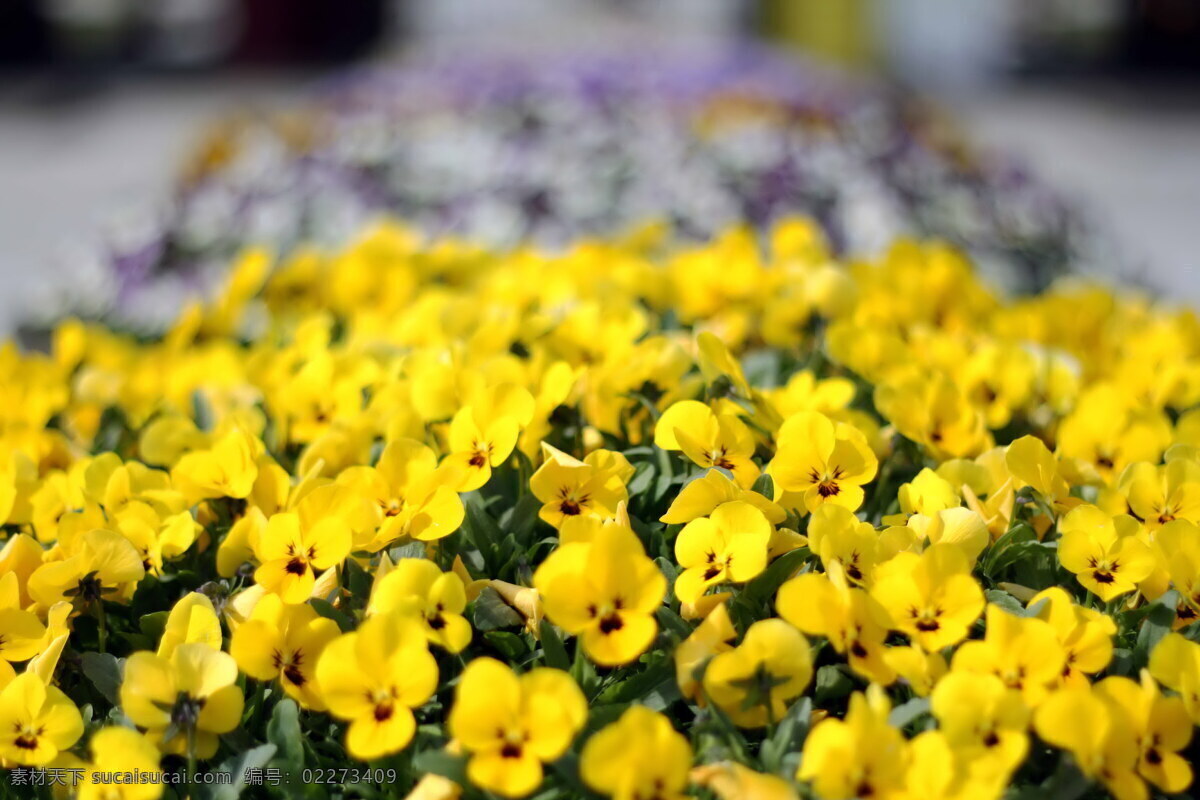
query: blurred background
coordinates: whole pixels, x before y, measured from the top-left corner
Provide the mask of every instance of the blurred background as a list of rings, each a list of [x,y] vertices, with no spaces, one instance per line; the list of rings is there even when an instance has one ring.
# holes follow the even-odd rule
[[[418,52],[452,57],[499,49],[525,54],[634,47],[646,52],[686,45],[696,47],[754,40],[872,81],[899,86],[935,100],[976,142],[1013,153],[1035,173],[1083,208],[1126,273],[1175,300],[1200,301],[1200,272],[1191,228],[1200,199],[1200,0],[999,0],[970,4],[956,0],[501,0],[2,0],[0,18],[0,331],[10,332],[30,306],[45,302],[52,285],[89,257],[96,232],[166,196],[212,120],[242,108],[287,109],[346,68]]]

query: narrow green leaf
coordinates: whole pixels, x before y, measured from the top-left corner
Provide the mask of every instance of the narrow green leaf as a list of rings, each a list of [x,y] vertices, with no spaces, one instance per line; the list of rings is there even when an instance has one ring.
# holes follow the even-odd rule
[[[562,639],[552,624],[548,620],[544,619],[540,622],[539,633],[543,651],[543,659],[546,666],[564,670],[569,670],[571,662]]]

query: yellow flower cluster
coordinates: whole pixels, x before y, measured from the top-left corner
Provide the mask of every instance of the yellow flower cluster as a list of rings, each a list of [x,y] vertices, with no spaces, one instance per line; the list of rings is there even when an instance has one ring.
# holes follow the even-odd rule
[[[146,338],[72,320],[57,327],[49,354],[0,350],[0,522],[0,757],[2,764],[179,772],[262,743],[286,768],[384,764],[398,776],[388,792],[447,799],[480,789],[505,797],[577,797],[585,789],[620,800],[680,798],[696,786],[721,798],[1000,798],[1011,786],[1051,796],[1073,782],[1094,781],[1121,800],[1188,791],[1194,777],[1186,752],[1200,713],[1200,317],[1079,282],[1013,301],[990,291],[952,247],[904,240],[876,260],[839,264],[811,223],[788,219],[763,236],[737,228],[704,245],[667,245],[649,229],[617,241],[584,241],[563,252],[491,252],[457,240],[424,241],[398,224],[382,223],[339,252],[302,248],[278,262],[259,250],[241,256],[218,298],[189,306],[163,336]],[[79,797],[156,798],[162,785],[112,787],[86,776]]]

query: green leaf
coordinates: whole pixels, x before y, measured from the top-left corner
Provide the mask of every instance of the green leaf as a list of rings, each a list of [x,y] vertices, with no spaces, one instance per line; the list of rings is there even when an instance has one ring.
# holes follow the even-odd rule
[[[660,556],[653,559],[666,578],[669,586],[673,586],[678,574],[678,570],[675,564],[666,558]]]
[[[1084,795],[1092,785],[1091,780],[1080,771],[1069,756],[1064,754],[1060,759],[1057,769],[1052,776],[1040,785],[1026,786],[1012,796],[1014,800],[1043,800],[1048,797],[1057,800],[1074,800]]]
[[[343,577],[343,583],[352,599],[358,599],[364,604],[369,596],[373,581],[373,577],[353,558],[349,558],[344,561]]]
[[[599,678],[594,664],[585,656],[580,638],[575,639],[575,652],[570,671],[571,676],[590,699],[599,686]]]
[[[685,639],[691,635],[693,628],[679,614],[667,606],[661,606],[655,613],[656,618],[664,630],[668,631],[676,636],[681,640]]]
[[[760,752],[764,767],[770,772],[779,773],[784,769],[783,759],[786,755],[799,749],[807,735],[811,723],[812,707],[812,698],[801,697],[789,707],[787,712],[776,728],[774,734],[762,744]]]
[[[1142,666],[1148,663],[1149,655],[1160,640],[1171,631],[1176,617],[1176,608],[1179,596],[1175,590],[1170,590],[1152,604],[1152,609],[1144,620],[1138,633],[1134,650],[1134,658],[1135,664]]]
[[[659,660],[642,671],[628,678],[610,684],[596,697],[596,702],[604,704],[633,702],[642,698],[667,681],[674,681],[673,660],[667,657]]]
[[[752,490],[757,493],[769,499],[774,496],[774,486],[772,477],[768,474],[763,473],[759,476],[753,485]]]
[[[773,597],[781,585],[791,577],[811,554],[810,548],[802,547],[781,555],[760,574],[748,583],[741,595],[750,601],[758,603],[766,602]]]
[[[142,633],[153,642],[158,642],[164,632],[169,612],[164,610],[142,615],[139,619],[139,628]]]
[[[200,388],[193,391],[191,398],[193,419],[197,427],[202,431],[208,431],[212,429],[214,417],[212,409],[204,392]]]
[[[1015,545],[1024,542],[1037,541],[1036,533],[1027,523],[1018,523],[1003,534],[993,543],[983,561],[983,572],[990,577],[996,572],[1012,562],[1007,556],[1002,563],[998,560]]]
[[[542,504],[533,493],[524,493],[504,517],[504,525],[523,546],[527,546],[532,540],[539,518],[538,514]]]
[[[227,773],[233,777],[229,784],[206,786],[196,793],[212,800],[236,800],[247,785],[247,771],[255,769],[263,769],[275,755],[276,749],[275,744],[263,744],[231,758],[222,763],[214,772]]]
[[[1115,648],[1113,652],[1113,656],[1107,668],[1107,673],[1111,675],[1116,675],[1131,676],[1134,670],[1133,665],[1133,652],[1127,648]]]
[[[505,631],[489,631],[484,634],[484,639],[506,659],[511,662],[519,660],[529,652],[529,648],[521,637],[513,633]]]
[[[1019,601],[1009,593],[1005,591],[997,589],[990,589],[985,591],[985,596],[987,603],[995,605],[1016,616],[1025,616],[1025,609]]]
[[[414,541],[392,547],[387,553],[394,562],[407,558],[424,558],[427,552],[427,548],[425,542],[419,541]]]
[[[119,704],[119,691],[122,680],[122,663],[110,654],[89,651],[82,654],[81,663],[83,673],[104,698],[114,705]]]
[[[571,661],[562,640],[554,626],[547,619],[542,619],[539,627],[539,631],[543,652],[543,660],[546,666],[558,669],[569,670]]]
[[[661,683],[639,700],[641,704],[652,710],[663,712],[672,704],[682,699],[682,693],[676,679],[672,678]]]
[[[318,598],[310,598],[309,602],[313,609],[321,616],[332,620],[336,622],[343,633],[347,633],[354,630],[354,625],[349,617],[326,600]]]
[[[277,748],[277,758],[288,771],[297,778],[304,765],[303,739],[299,719],[299,710],[297,705],[291,698],[286,698],[275,706],[267,726],[267,741]]]
[[[892,709],[888,719],[889,725],[902,729],[923,715],[930,713],[931,703],[929,697],[918,697],[910,700]]]
[[[504,536],[497,523],[488,512],[478,492],[466,495],[464,500],[465,516],[462,529],[467,538],[479,551],[483,557],[488,568],[488,574],[498,575],[496,552],[497,545],[504,540]]]
[[[641,497],[648,493],[655,481],[657,476],[657,469],[655,464],[648,462],[643,462],[639,464],[634,476],[630,480],[627,485],[628,494],[632,498],[636,498]]]
[[[428,750],[417,754],[413,760],[413,767],[416,772],[439,775],[448,778],[461,786],[470,786],[466,773],[467,756],[461,755],[455,755],[443,750]]]
[[[481,632],[505,628],[516,627],[524,624],[524,619],[518,612],[505,602],[503,598],[491,586],[485,586],[474,602],[472,619],[474,628]]]
[[[847,673],[843,664],[821,666],[817,671],[813,696],[816,703],[823,706],[829,702],[847,696],[853,691],[854,682]]]

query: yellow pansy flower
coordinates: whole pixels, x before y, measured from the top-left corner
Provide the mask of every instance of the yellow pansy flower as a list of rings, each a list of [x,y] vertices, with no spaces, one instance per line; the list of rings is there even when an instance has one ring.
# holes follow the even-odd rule
[[[690,778],[693,783],[714,793],[719,800],[797,800],[797,792],[789,782],[778,776],[757,772],[739,763],[730,761],[722,761],[695,767],[691,770]]]
[[[1060,471],[1057,460],[1042,440],[1032,436],[1027,435],[1014,440],[1005,450],[1005,464],[1009,472],[1019,480],[1017,487],[1029,485],[1053,507],[1058,508],[1069,498],[1070,486]]]
[[[984,639],[965,642],[956,651],[951,662],[952,672],[961,670],[996,675],[1008,687],[1020,691],[1026,704],[1035,708],[1060,681],[1066,662],[1066,654],[1056,635],[1054,628],[1044,620],[1013,615],[994,605],[987,605]]]
[[[737,500],[748,502],[760,510],[772,525],[779,525],[787,519],[787,512],[782,507],[756,492],[743,489],[717,469],[710,469],[701,476],[686,483],[675,497],[666,513],[659,520],[668,524],[683,524],[699,517],[707,516],[719,505]]]
[[[756,445],[751,431],[736,415],[725,413],[717,414],[706,404],[693,400],[683,400],[673,404],[660,416],[655,426],[654,441],[657,447],[670,451],[682,451],[689,460],[703,468],[717,467],[729,471],[742,489],[750,489],[761,472],[752,459]]]
[[[1076,575],[1083,586],[1106,602],[1135,589],[1137,583],[1151,574],[1156,564],[1149,548],[1138,536],[1140,526],[1137,521],[1126,515],[1111,516],[1095,506],[1081,505],[1068,513],[1060,523],[1061,538],[1058,550],[1059,560],[1063,567]]]
[[[898,519],[890,518],[883,520],[888,524],[905,524],[907,516],[918,514],[932,516],[943,510],[957,507],[962,504],[958,491],[952,484],[932,469],[925,467],[912,480],[901,485],[898,490],[897,496],[903,516]]]
[[[33,611],[22,609],[20,604],[19,583],[18,576],[14,573],[4,573],[0,578],[0,660],[7,662],[22,662],[38,654],[47,640],[47,628]]]
[[[653,642],[658,630],[654,615],[666,591],[666,579],[653,561],[647,557],[638,536],[626,525],[607,524],[600,527],[590,541],[568,541],[561,545],[537,568],[533,582],[542,599],[547,617],[569,633],[581,636],[584,650],[596,663],[606,666],[628,663],[643,653]]]
[[[681,800],[684,796],[693,755],[688,739],[676,731],[667,717],[640,705],[631,705],[617,721],[606,726],[589,738],[583,749],[580,760],[580,777],[592,790],[619,800],[631,800],[642,797],[653,797],[662,800]]]
[[[880,383],[875,390],[875,405],[884,418],[888,420],[907,438],[924,446],[937,457],[973,456],[989,447],[989,438],[981,414],[948,377],[923,375],[896,382]]]
[[[709,516],[692,520],[680,531],[675,543],[675,556],[683,571],[675,580],[675,594],[682,602],[695,603],[708,588],[727,582],[744,583],[759,574],[766,567],[772,527],[762,512],[748,503],[735,501],[719,505]]]
[[[506,665],[491,658],[477,658],[469,663],[461,676],[447,724],[449,732],[470,755],[467,767],[468,779],[477,786],[505,797],[517,798],[531,793],[543,782],[543,764],[558,759],[567,749],[587,718],[587,703],[582,692],[566,672],[548,668],[537,668],[518,676]]]
[[[1034,389],[1036,364],[1032,355],[1020,345],[1013,343],[988,342],[973,350],[956,372],[957,380],[974,405],[982,411],[988,428],[1001,429],[1010,422],[1014,413],[1025,406]]]
[[[847,579],[859,586],[869,586],[873,579],[877,552],[879,548],[879,535],[871,524],[859,520],[850,510],[838,505],[824,504],[814,511],[808,525],[808,543],[811,550],[818,555],[827,571],[835,563],[840,564]]]
[[[927,542],[932,545],[941,544],[953,546],[961,551],[969,564],[974,564],[991,539],[983,518],[975,511],[969,508],[955,507],[942,510],[930,516],[922,514],[914,514],[908,519],[907,526],[915,535],[918,542]]]
[[[983,611],[985,603],[982,590],[970,573],[971,566],[958,547],[948,544],[934,544],[919,555],[911,552],[901,553],[878,567],[871,594],[890,615],[893,627],[905,633],[924,650],[933,651],[957,643],[966,637],[970,627]]]
[[[800,780],[810,782],[817,795],[826,800],[850,800],[854,798],[886,796],[888,792],[903,785],[907,761],[904,739],[900,732],[888,724],[887,719],[891,709],[886,695],[878,685],[872,684],[865,694],[857,692],[851,696],[849,709],[844,719],[826,718],[814,727],[805,743],[797,776]]]
[[[244,704],[242,691],[237,684],[238,668],[232,657],[203,643],[193,642],[178,645],[167,658],[145,651],[135,652],[126,662],[120,692],[121,706],[131,721],[146,732],[164,752],[188,755],[189,741],[194,739],[195,756],[208,759],[216,752],[219,735],[233,730],[239,724]]]
[[[732,650],[715,655],[704,672],[703,685],[708,697],[740,727],[757,728],[782,719],[790,703],[803,692],[810,682],[813,672],[812,658],[807,640],[797,629],[781,619],[765,619],[753,623],[747,630],[742,642]]]
[[[622,454],[606,450],[594,450],[581,461],[543,442],[544,462],[530,478],[530,488],[536,498],[543,503],[538,517],[556,528],[560,527],[566,518],[583,515],[609,518],[615,515],[619,504],[629,501],[625,483],[633,475],[634,469]]]
[[[864,497],[862,486],[874,479],[878,462],[861,432],[846,423],[835,423],[819,412],[803,412],[786,420],[778,432],[776,454],[769,467],[778,495],[781,491],[801,493],[803,497],[803,508],[810,512],[827,502],[855,510],[861,505]]]
[[[814,411],[829,415],[846,408],[854,398],[856,391],[853,381],[842,377],[818,378],[813,371],[805,369],[793,373],[784,386],[767,394],[781,417],[785,419],[803,411]]]
[[[1118,724],[1134,734],[1138,753],[1137,771],[1140,776],[1166,793],[1173,794],[1185,791],[1192,783],[1193,773],[1189,762],[1179,754],[1190,742],[1193,732],[1193,725],[1182,700],[1177,696],[1163,696],[1150,674],[1143,669],[1140,683],[1124,676],[1109,676],[1095,684],[1095,692],[1117,708]]]
[[[368,618],[353,632],[341,635],[326,645],[318,662],[316,673],[320,693],[332,715],[349,723],[345,743],[350,756],[360,760],[370,760],[405,749],[417,728],[412,709],[423,705],[437,689],[438,666],[428,649],[425,633],[417,622],[401,615],[379,614]]]
[[[1151,651],[1148,668],[1153,678],[1179,694],[1193,722],[1200,725],[1200,644],[1191,641],[1176,633],[1168,633]]]
[[[178,646],[189,643],[203,643],[216,650],[222,649],[222,634],[220,622],[209,597],[198,592],[190,592],[176,602],[169,612],[157,652],[158,657],[169,659]]]
[[[11,576],[16,589],[16,601],[13,605],[23,608],[28,607],[33,601],[28,592],[29,578],[43,562],[45,551],[38,541],[28,534],[20,533],[8,537],[0,551],[0,575]]]
[[[1089,778],[1098,778],[1117,800],[1143,800],[1147,795],[1145,785],[1136,772],[1139,756],[1136,734],[1128,725],[1126,715],[1100,692],[1087,686],[1058,690],[1037,708],[1034,718],[1034,726],[1038,736],[1048,743],[1069,752],[1078,768]]]
[[[144,577],[145,572],[140,555],[131,543],[119,533],[97,528],[82,535],[77,552],[59,561],[50,561],[37,568],[30,577],[28,586],[30,595],[39,605],[48,608],[61,601],[69,600],[80,610],[103,599],[121,600],[131,594],[133,586]]]
[[[722,602],[713,607],[687,638],[676,647],[673,655],[676,668],[676,679],[683,696],[703,706],[703,700],[696,674],[697,669],[710,657],[733,650],[733,642],[738,636],[730,618],[726,605]]]
[[[1062,678],[1064,685],[1085,685],[1089,680],[1087,676],[1098,673],[1108,665],[1114,652],[1113,638],[1118,630],[1111,617],[1099,611],[1076,605],[1066,591],[1059,587],[1052,587],[1033,596],[1026,605],[1031,610],[1039,607],[1036,617],[1046,621],[1052,626],[1064,650],[1065,662]]]
[[[1178,605],[1176,627],[1194,622],[1200,614],[1200,527],[1188,520],[1178,519],[1165,524],[1155,534],[1152,547],[1157,563],[1156,568],[1165,572],[1171,584],[1179,593],[1182,602]]]
[[[805,573],[789,580],[780,587],[776,601],[777,611],[782,618],[807,634],[825,636],[839,654],[846,655],[852,669],[869,680],[886,685],[895,680],[895,674],[884,658],[884,644],[890,623],[887,611],[867,592],[850,586],[839,564],[834,561],[828,575]]]
[[[406,537],[420,541],[433,541],[449,535],[461,526],[465,513],[462,503],[454,488],[456,471],[451,467],[441,468],[432,449],[412,439],[400,439],[387,443],[375,467],[356,466],[343,471],[336,480],[367,500],[374,506],[379,528],[369,540],[355,544],[367,550],[376,551]]]
[[[951,747],[969,754],[968,758],[994,760],[1000,770],[1010,774],[1024,759],[1029,747],[1026,731],[1031,714],[1023,700],[1020,692],[1007,686],[996,675],[961,671],[956,671],[948,674],[937,683],[931,695],[931,710]]]
[[[472,636],[471,626],[463,615],[467,602],[467,595],[462,579],[452,571],[444,573],[431,560],[415,558],[404,558],[373,584],[368,613],[398,613],[420,621],[430,642],[440,646],[452,653],[458,653],[467,646]]]
[[[325,486],[315,490],[299,503],[296,510],[274,514],[257,541],[256,552],[260,565],[255,572],[255,581],[269,592],[279,595],[287,603],[302,603],[309,597],[316,580],[316,571],[329,569],[346,558],[352,548],[352,530],[338,510],[340,486]]]
[[[1131,511],[1152,531],[1176,519],[1200,521],[1200,463],[1189,459],[1177,458],[1160,467],[1146,462],[1140,462],[1129,465],[1119,479],[1117,488],[1125,495]]]
[[[165,561],[180,556],[193,545],[200,528],[188,510],[163,518],[148,505],[139,501],[135,501],[128,504],[116,519],[116,529],[139,550],[142,556],[143,567],[149,574],[160,575]]]
[[[451,420],[448,435],[449,455],[446,459],[457,466],[462,478],[456,489],[461,492],[471,491],[485,485],[491,476],[492,469],[508,459],[516,445],[521,431],[531,421],[535,408],[534,398],[525,388],[511,384],[502,384],[490,389],[478,402],[461,408]]]
[[[62,752],[72,747],[83,734],[84,728],[82,717],[72,701],[58,687],[48,686],[35,672],[27,671],[10,680],[0,691],[0,757],[13,764],[40,766],[49,764]]]
[[[316,668],[321,655],[327,645],[341,633],[334,620],[322,617],[308,604],[285,604],[277,595],[266,595],[256,605],[249,619],[238,626],[231,639],[230,652],[242,672],[258,680],[267,681],[278,680],[284,691],[304,708],[324,711],[325,705],[316,683]]]
[[[155,800],[163,795],[159,751],[146,737],[129,728],[110,726],[93,733],[89,743],[92,760],[85,765],[76,790],[78,800]],[[143,779],[122,783],[113,782],[114,774],[127,772],[139,775]]]
[[[172,481],[185,495],[191,504],[204,499],[226,497],[242,499],[249,495],[258,474],[258,458],[263,449],[262,443],[252,434],[235,426],[214,442],[210,449],[192,451],[182,456],[175,464],[171,472]]]
[[[895,671],[899,678],[906,682],[917,697],[927,697],[936,685],[947,672],[948,666],[945,659],[940,652],[927,652],[915,646],[896,646],[887,648],[884,653],[884,659],[888,666]]]

